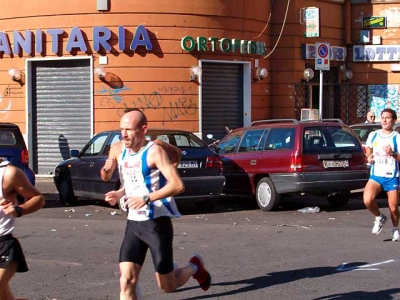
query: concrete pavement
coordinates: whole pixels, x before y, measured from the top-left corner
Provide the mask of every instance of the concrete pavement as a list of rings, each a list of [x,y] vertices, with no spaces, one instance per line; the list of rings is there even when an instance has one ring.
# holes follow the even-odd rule
[[[40,175],[36,175],[36,186],[45,196],[46,201],[58,201],[59,199],[58,192],[55,185],[53,181],[53,177],[52,176]]]

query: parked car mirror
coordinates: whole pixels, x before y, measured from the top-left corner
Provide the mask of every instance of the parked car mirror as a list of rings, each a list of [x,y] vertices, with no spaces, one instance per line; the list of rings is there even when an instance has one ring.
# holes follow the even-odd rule
[[[79,157],[80,155],[80,154],[79,150],[70,150],[70,156],[73,157]]]

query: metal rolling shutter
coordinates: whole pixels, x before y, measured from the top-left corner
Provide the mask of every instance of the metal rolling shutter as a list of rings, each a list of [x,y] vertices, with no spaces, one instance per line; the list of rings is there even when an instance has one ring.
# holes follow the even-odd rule
[[[207,142],[209,142],[205,135],[212,133],[216,139],[220,139],[226,135],[225,126],[231,128],[235,128],[243,126],[243,64],[213,63],[202,63],[202,129],[203,139]]]
[[[90,59],[80,59],[78,60],[68,60],[35,62],[32,69],[33,73],[32,75],[34,84],[33,93],[32,109],[34,122],[33,127],[33,170],[38,174],[52,174],[56,165],[60,162],[70,157],[69,152],[70,149],[81,149],[91,137],[91,94]]]

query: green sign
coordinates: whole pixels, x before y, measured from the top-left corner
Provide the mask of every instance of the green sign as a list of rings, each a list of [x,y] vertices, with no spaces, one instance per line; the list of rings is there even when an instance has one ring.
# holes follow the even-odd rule
[[[239,52],[242,54],[266,55],[266,46],[264,42],[234,39],[212,37],[208,37],[200,36],[196,38],[190,36],[186,36],[181,39],[181,48],[186,51],[190,52],[195,50],[200,51],[209,51],[214,52],[218,50],[225,53],[232,53]]]
[[[363,17],[362,27],[365,28],[386,28],[387,26],[387,21],[386,17],[379,17],[371,16],[369,17]]]

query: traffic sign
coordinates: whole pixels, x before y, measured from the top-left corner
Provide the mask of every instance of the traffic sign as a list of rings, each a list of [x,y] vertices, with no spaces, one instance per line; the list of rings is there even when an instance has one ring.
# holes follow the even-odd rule
[[[329,71],[330,69],[330,44],[328,43],[316,43],[315,46],[315,70],[322,70]]]

